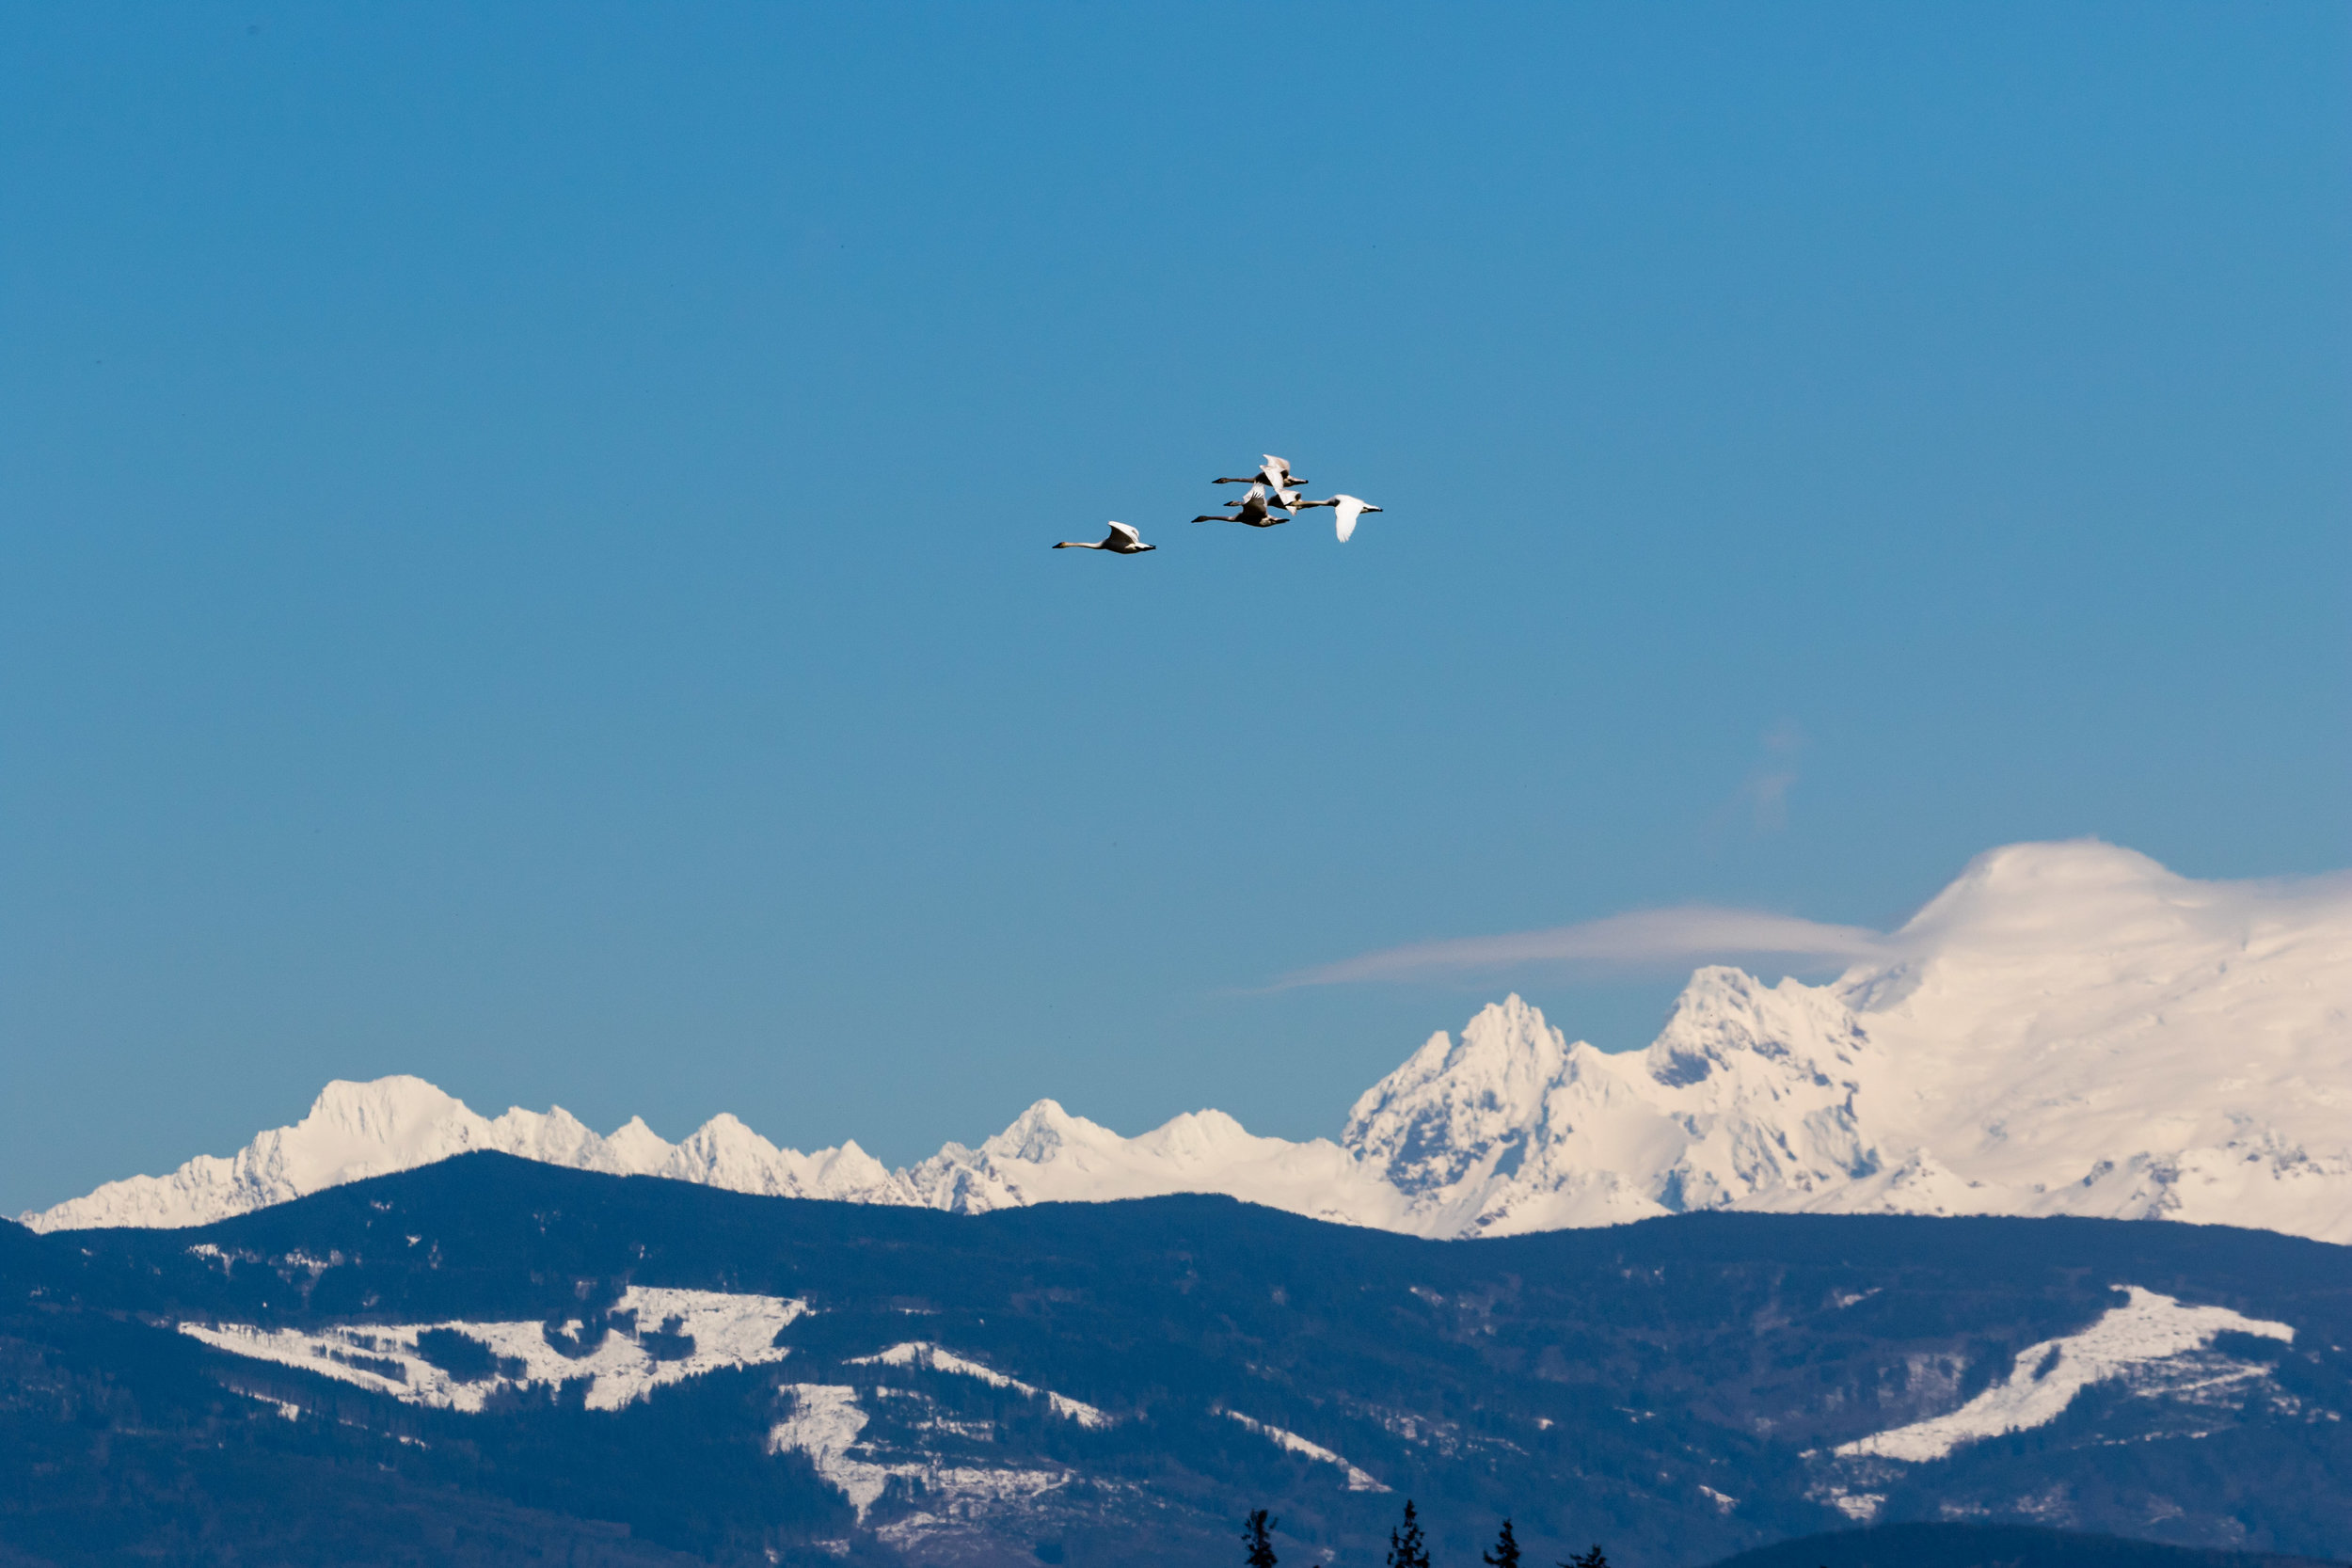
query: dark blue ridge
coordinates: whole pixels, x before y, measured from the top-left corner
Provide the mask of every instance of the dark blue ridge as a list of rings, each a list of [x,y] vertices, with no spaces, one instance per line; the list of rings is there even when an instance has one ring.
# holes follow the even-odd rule
[[[1444,1243],[1333,1225],[1208,1196],[1035,1207],[976,1216],[749,1196],[651,1178],[609,1178],[485,1152],[358,1183],[194,1230],[0,1231],[0,1545],[36,1562],[648,1562],[1021,1565],[1237,1564],[1242,1516],[1269,1508],[1285,1564],[1377,1565],[1404,1498],[1415,1499],[1438,1568],[1468,1568],[1509,1515],[1534,1568],[1603,1543],[1617,1568],[1682,1568],[1796,1541],[1911,1540],[1851,1525],[1835,1504],[1875,1496],[1881,1521],[2050,1522],[2181,1547],[2344,1559],[2352,1546],[2352,1249],[2265,1232],[2148,1222],[1698,1213],[1598,1230]],[[616,1411],[584,1408],[585,1381],[526,1392],[500,1385],[481,1415],[417,1406],[309,1370],[215,1352],[174,1326],[209,1321],[314,1331],[339,1324],[528,1323],[581,1356],[618,1333],[667,1366],[693,1354],[692,1338],[619,1307],[632,1286],[803,1298],[814,1308],[776,1336],[783,1360],[688,1376]],[[2094,1323],[2128,1284],[2294,1327],[2295,1341],[2224,1335],[2200,1393],[2095,1384],[2046,1425],[1970,1444],[1931,1464],[1835,1461],[1836,1445],[1947,1411],[2006,1375],[2022,1350]],[[864,1519],[803,1451],[769,1452],[769,1432],[798,1408],[790,1384],[852,1388],[866,1462],[900,1466]],[[1106,1411],[1110,1425],[1084,1427],[1016,1390],[927,1367],[865,1359],[915,1340]],[[450,1376],[492,1381],[516,1367],[453,1331],[420,1348]],[[1052,1482],[1001,1503],[958,1488],[956,1473],[1044,1477]],[[1347,1470],[1277,1441],[1270,1428],[1329,1450],[1391,1491],[1349,1490]]]
[[[2172,1545],[2101,1534],[2030,1527],[1948,1522],[1918,1522],[1810,1536],[1737,1554],[1711,1568],[2330,1568],[2326,1560]]]

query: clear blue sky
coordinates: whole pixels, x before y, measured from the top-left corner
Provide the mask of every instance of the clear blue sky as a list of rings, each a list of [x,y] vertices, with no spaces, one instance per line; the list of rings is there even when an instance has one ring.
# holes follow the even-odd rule
[[[42,1204],[293,1120],[327,1078],[420,1072],[485,1110],[559,1102],[604,1128],[637,1111],[673,1138],[722,1109],[802,1148],[854,1137],[893,1162],[990,1133],[1041,1094],[1131,1132],[1205,1103],[1283,1135],[1328,1133],[1372,1078],[1509,986],[1606,1047],[1645,1041],[1674,978],[1528,972],[1472,981],[1256,992],[1271,977],[1372,949],[1701,898],[1883,927],[1996,843],[2096,833],[2198,876],[2284,875],[2352,864],[2352,17],[2343,5],[1342,8],[226,7],[18,8],[0,56],[0,1205]],[[1388,508],[1338,546],[1324,514],[1265,533],[1184,523],[1264,451]],[[1112,516],[1163,546],[1137,559],[1047,550]]]

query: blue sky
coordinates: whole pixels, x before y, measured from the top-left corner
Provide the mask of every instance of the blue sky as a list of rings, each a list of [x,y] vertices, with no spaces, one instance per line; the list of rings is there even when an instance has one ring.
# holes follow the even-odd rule
[[[2352,13],[2340,7],[317,8],[187,6],[19,11],[0,50],[0,1210],[51,1201],[293,1120],[326,1079],[417,1071],[485,1109],[560,1102],[602,1128],[638,1112],[673,1138],[721,1109],[801,1148],[853,1137],[894,1162],[991,1132],[1041,1094],[1129,1132],[1210,1103],[1269,1133],[1327,1134],[1373,1077],[1507,987],[1610,1048],[1645,1042],[1676,987],[1671,973],[1559,972],[1265,991],[1269,980],[1365,952],[1700,900],[1884,928],[1994,844],[2096,833],[2197,876],[2287,875],[2351,864]],[[1264,451],[1387,508],[1339,546],[1323,513],[1266,533],[1185,523]],[[1051,553],[1112,516],[1140,525],[1154,555]]]

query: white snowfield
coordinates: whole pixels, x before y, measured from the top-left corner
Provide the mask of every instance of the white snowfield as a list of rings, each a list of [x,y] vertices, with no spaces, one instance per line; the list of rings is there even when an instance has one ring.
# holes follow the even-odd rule
[[[2185,1307],[2176,1299],[2137,1287],[2126,1287],[2129,1304],[2109,1310],[2082,1333],[2032,1345],[2019,1354],[2010,1375],[1951,1413],[1838,1446],[1834,1452],[1842,1457],[1876,1457],[1919,1463],[1944,1458],[1963,1443],[2048,1424],[2057,1418],[2082,1390],[2095,1384],[2120,1379],[2138,1392],[2206,1396],[2268,1375],[2259,1366],[2209,1357],[2188,1367],[2180,1364],[2207,1348],[2224,1331],[2293,1341],[2294,1330],[2285,1324],[2246,1318],[2233,1310],[2214,1307]]]
[[[1337,1466],[1345,1472],[1348,1491],[1387,1493],[1392,1490],[1342,1456],[1294,1433],[1260,1421],[1239,1412],[1227,1409],[1224,1414],[1248,1431],[1267,1438],[1285,1450],[1297,1453],[1312,1461]]]
[[[925,1341],[898,1343],[870,1356],[850,1358],[848,1364],[915,1367],[967,1377],[1034,1399],[1044,1399],[1053,1414],[1090,1430],[1110,1426],[1112,1418],[1095,1406],[1051,1390],[1040,1388]]]
[[[1000,1135],[892,1172],[850,1143],[809,1156],[771,1145],[729,1116],[671,1147],[636,1120],[602,1138],[560,1110],[485,1118],[413,1077],[328,1085],[308,1117],[228,1159],[199,1158],[169,1176],[118,1181],[24,1220],[36,1228],[199,1225],[352,1180],[485,1148],[587,1169],[670,1177],[751,1192],[979,1212],[1044,1201],[1216,1192],[1303,1214],[1429,1236],[1503,1235],[1705,1210],[2092,1215],[2229,1223],[2352,1243],[2352,875],[2265,883],[2194,881],[2116,846],[2082,841],[2015,846],[1985,853],[1885,943],[1888,953],[1824,985],[1766,984],[1734,968],[1699,969],[1648,1050],[1613,1055],[1568,1039],[1516,996],[1483,1009],[1455,1038],[1440,1032],[1356,1102],[1338,1143],[1255,1137],[1225,1114],[1202,1110],[1130,1139],[1041,1100]]]
[[[623,1294],[617,1310],[636,1313],[637,1335],[609,1332],[588,1355],[568,1358],[548,1341],[541,1323],[499,1322],[337,1326],[313,1333],[230,1323],[181,1323],[181,1332],[225,1352],[311,1371],[421,1405],[479,1414],[493,1393],[590,1380],[584,1402],[589,1409],[617,1410],[662,1386],[720,1369],[779,1362],[789,1353],[773,1342],[780,1331],[808,1308],[802,1300],[635,1286]],[[420,1336],[435,1329],[450,1330],[476,1340],[501,1360],[502,1370],[478,1381],[461,1381],[423,1358],[418,1348]],[[663,1331],[692,1337],[693,1352],[678,1359],[658,1359],[640,1343],[640,1335]]]
[[[888,1462],[861,1439],[869,1418],[858,1402],[857,1390],[848,1386],[787,1385],[779,1392],[794,1402],[794,1414],[770,1430],[768,1452],[797,1451],[807,1455],[819,1477],[842,1491],[862,1522],[894,1476],[920,1483],[928,1506],[953,1514],[970,1513],[992,1504],[1016,1503],[1067,1484],[1071,1471],[953,1465],[931,1455]],[[934,1515],[926,1513],[900,1524],[902,1529],[936,1523]]]
[[[794,1414],[770,1430],[768,1452],[798,1451],[806,1454],[820,1476],[844,1493],[861,1522],[881,1496],[892,1472],[888,1467],[850,1457],[869,1419],[857,1402],[855,1388],[846,1386],[789,1385],[780,1391],[795,1401]]]

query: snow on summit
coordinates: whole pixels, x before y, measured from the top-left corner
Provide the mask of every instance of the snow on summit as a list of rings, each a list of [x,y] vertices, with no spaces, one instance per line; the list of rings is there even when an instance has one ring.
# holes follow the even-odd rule
[[[1418,1228],[1439,1234],[1543,1229],[1705,1208],[1848,1212],[2075,1213],[2240,1224],[2347,1241],[2352,1234],[2352,881],[2340,878],[2292,885],[2199,883],[2103,843],[2015,846],[1982,856],[1895,937],[1899,959],[1855,969],[1830,985],[1764,984],[1733,968],[1701,969],[1647,1051],[1613,1056],[1564,1039],[1517,999],[1485,1010],[1454,1042],[1441,1035],[1357,1103],[1345,1139],[1414,1196]]]
[[[724,1115],[673,1147],[637,1121],[601,1137],[561,1110],[485,1117],[416,1078],[330,1084],[300,1124],[263,1133],[242,1152],[108,1185],[24,1220],[37,1228],[196,1225],[346,1181],[484,1148],[620,1175],[654,1175],[757,1193],[977,1212],[1032,1203],[1209,1191],[1332,1220],[1437,1236],[1518,1233],[1704,1209],[2100,1215],[2230,1223],[2352,1243],[2352,877],[2277,883],[2199,882],[2115,846],[2082,840],[1988,851],[1888,941],[1888,952],[1824,985],[1765,983],[1732,967],[1699,969],[1647,1050],[1613,1054],[1567,1038],[1516,995],[1481,1010],[1455,1037],[1440,1032],[1355,1102],[1339,1141],[1259,1138],[1218,1111],[1196,1112],[1130,1139],[1042,1100],[999,1135],[893,1172],[851,1144],[808,1155],[779,1148]]]
[[[559,1107],[543,1114],[516,1108],[488,1119],[421,1078],[395,1075],[367,1083],[328,1083],[301,1122],[263,1132],[233,1157],[200,1156],[166,1177],[140,1176],[107,1183],[86,1196],[22,1218],[36,1230],[109,1226],[180,1227],[204,1224],[353,1180],[428,1164],[460,1153],[487,1149],[566,1166],[621,1175],[654,1175],[769,1195],[890,1201],[896,1178],[852,1142],[811,1155],[775,1148],[731,1116],[721,1115],[678,1145],[668,1144],[637,1118],[602,1137]]]

